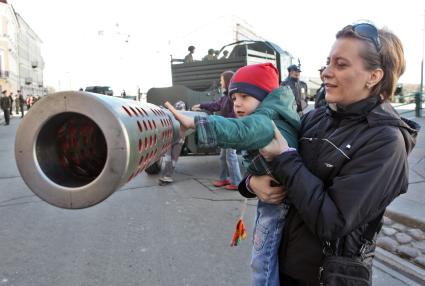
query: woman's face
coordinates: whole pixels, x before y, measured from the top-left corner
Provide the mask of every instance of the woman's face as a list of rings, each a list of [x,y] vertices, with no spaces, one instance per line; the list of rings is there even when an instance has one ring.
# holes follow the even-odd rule
[[[226,89],[225,81],[224,80],[223,76],[220,76],[220,81],[221,87],[222,89]]]
[[[334,103],[342,106],[346,106],[366,98],[370,95],[370,89],[366,86],[371,80],[372,72],[365,69],[363,58],[360,55],[366,44],[362,40],[351,38],[340,38],[342,39],[337,39],[332,48],[329,56],[327,60],[327,66],[323,73],[324,81],[326,89],[326,101],[329,103]]]

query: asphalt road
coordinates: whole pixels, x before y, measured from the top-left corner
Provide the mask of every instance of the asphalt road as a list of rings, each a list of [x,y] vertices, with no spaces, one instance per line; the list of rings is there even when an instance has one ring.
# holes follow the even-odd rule
[[[245,216],[249,237],[237,247],[229,246],[235,223],[239,216],[242,199],[238,193],[214,188],[211,184],[218,172],[218,156],[182,157],[177,166],[176,182],[166,187],[158,187],[156,177],[143,173],[103,202],[91,208],[79,210],[65,210],[54,207],[42,201],[31,192],[20,177],[14,159],[14,135],[20,119],[14,118],[9,126],[0,126],[0,285],[34,286],[49,285],[61,286],[78,285],[249,285],[249,262],[252,234],[252,223],[255,211],[255,200],[250,201]],[[390,286],[414,285],[395,271],[382,266],[374,269],[374,285]]]

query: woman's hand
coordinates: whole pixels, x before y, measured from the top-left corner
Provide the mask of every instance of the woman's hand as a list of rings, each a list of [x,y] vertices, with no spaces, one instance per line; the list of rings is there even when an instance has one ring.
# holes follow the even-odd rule
[[[192,118],[183,114],[177,110],[176,110],[172,104],[167,101],[164,104],[165,107],[170,110],[170,111],[174,116],[180,123],[180,127],[182,132],[184,133],[186,130],[187,129],[194,129],[195,127],[195,125],[194,118]]]
[[[272,185],[276,185],[277,182],[270,176],[265,175],[263,176],[253,176],[250,178],[249,185],[250,188],[257,196],[262,202],[273,204],[277,204],[281,203],[286,196],[287,195],[282,186],[278,186],[272,187]]]
[[[201,111],[200,104],[195,104],[197,105],[192,106],[191,110],[194,111]]]
[[[272,121],[274,128],[274,137],[270,143],[261,149],[259,151],[262,156],[268,161],[272,161],[275,157],[288,150],[289,147],[287,142],[275,125]]]

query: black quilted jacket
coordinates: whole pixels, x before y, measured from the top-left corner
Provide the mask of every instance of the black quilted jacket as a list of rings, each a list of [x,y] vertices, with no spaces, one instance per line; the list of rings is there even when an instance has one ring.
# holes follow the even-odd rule
[[[399,195],[407,191],[408,183],[408,165],[407,156],[414,146],[419,128],[418,124],[401,118],[388,102],[380,103],[377,97],[370,97],[347,107],[343,110],[334,111],[328,106],[313,110],[303,117],[299,140],[299,152],[286,152],[275,158],[271,164],[274,175],[288,190],[288,197],[292,205],[285,227],[284,237],[280,249],[279,260],[281,273],[309,284],[315,285],[322,259],[322,241],[334,241],[340,238],[343,243],[340,249],[341,254],[347,256],[356,256],[361,245],[361,237],[368,223],[384,211],[387,206]]]

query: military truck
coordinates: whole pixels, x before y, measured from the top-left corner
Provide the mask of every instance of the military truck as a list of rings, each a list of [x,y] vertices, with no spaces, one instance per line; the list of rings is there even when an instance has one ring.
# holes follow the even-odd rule
[[[90,92],[107,95],[109,96],[113,96],[113,90],[108,86],[89,86],[85,88],[85,91]]]
[[[289,53],[270,41],[254,41],[242,40],[226,45],[221,48],[218,58],[214,60],[195,61],[191,63],[184,63],[184,60],[171,58],[172,87],[154,88],[148,90],[146,100],[150,103],[161,106],[166,100],[174,104],[178,101],[183,101],[189,109],[196,104],[209,101],[216,100],[222,95],[220,88],[220,74],[226,70],[230,70],[235,71],[241,67],[252,64],[267,62],[272,62],[277,68],[279,72],[279,82],[283,81],[287,75],[287,67],[294,62],[294,57]],[[196,145],[194,134],[187,137],[182,150],[182,155],[189,154],[218,154],[219,148],[200,148]],[[161,161],[146,170],[147,173],[152,174],[160,171]],[[223,57],[224,51],[229,52],[227,57]]]

